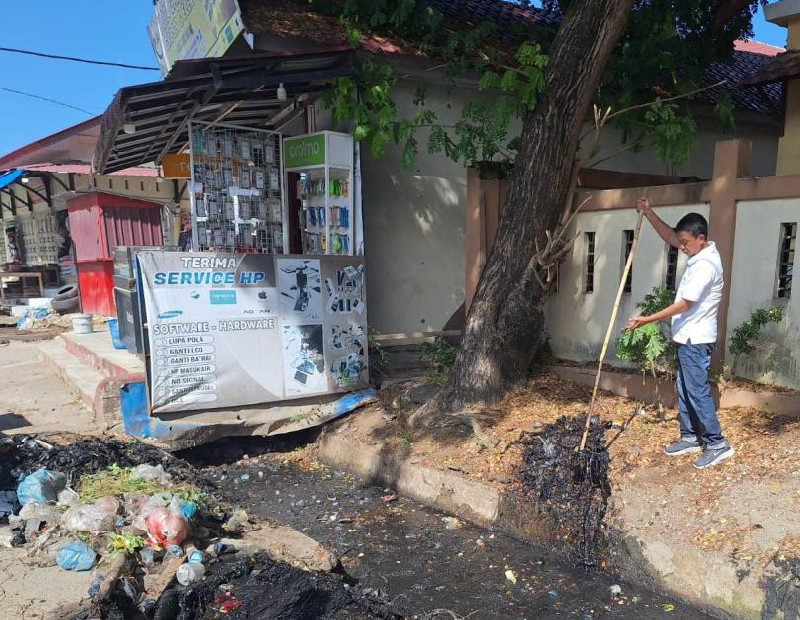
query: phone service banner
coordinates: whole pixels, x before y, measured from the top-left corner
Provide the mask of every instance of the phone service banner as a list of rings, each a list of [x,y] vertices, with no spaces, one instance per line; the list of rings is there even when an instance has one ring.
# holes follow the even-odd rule
[[[252,405],[354,390],[366,387],[368,380],[366,295],[363,258],[344,256],[279,256],[275,255],[156,252],[143,252],[138,255],[147,316],[151,371],[151,410],[159,413]]]

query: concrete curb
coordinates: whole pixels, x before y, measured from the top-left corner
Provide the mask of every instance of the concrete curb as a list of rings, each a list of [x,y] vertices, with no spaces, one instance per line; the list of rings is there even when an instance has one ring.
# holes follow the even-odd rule
[[[390,486],[402,494],[428,505],[483,526],[495,523],[501,511],[501,493],[495,488],[468,480],[456,475],[415,464],[384,449],[383,445],[371,446],[360,445],[356,448],[350,439],[334,433],[326,433],[319,441],[319,458],[323,463],[346,471],[360,478]]]
[[[125,384],[144,380],[137,375],[117,375],[109,377],[100,369],[95,366],[86,364],[82,359],[71,353],[64,340],[57,339],[39,344],[40,357],[61,379],[89,410],[93,412],[96,423],[110,427],[121,422],[120,401],[120,389]]]
[[[711,386],[715,399],[721,408],[743,407],[748,408],[767,408],[775,414],[800,418],[800,395],[792,392],[752,391],[739,388],[728,387],[719,392],[717,386]],[[654,401],[656,392],[654,380],[650,377],[643,378],[638,374],[604,370],[600,385],[601,389],[629,398],[646,402]],[[571,366],[555,366],[551,369],[558,376],[582,385],[593,386],[597,369]],[[674,382],[658,379],[658,387],[662,402],[667,407],[672,408],[676,407],[676,388]]]
[[[534,505],[523,505],[496,488],[464,478],[456,474],[426,467],[393,452],[384,443],[358,444],[339,429],[323,433],[318,443],[318,457],[321,462],[333,468],[345,471],[361,479],[390,486],[402,494],[428,506],[459,517],[480,526],[492,526],[524,541],[539,545],[546,544],[556,536],[547,516]],[[709,567],[707,556],[690,547],[673,548],[659,542],[642,540],[624,533],[617,533],[610,536],[615,569],[626,579],[657,591],[664,592],[722,618],[761,618],[764,597],[757,574],[741,579],[731,566],[717,563]]]

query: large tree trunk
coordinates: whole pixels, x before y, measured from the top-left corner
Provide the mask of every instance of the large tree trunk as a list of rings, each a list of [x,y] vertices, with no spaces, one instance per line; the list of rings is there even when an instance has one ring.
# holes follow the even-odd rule
[[[600,79],[628,17],[633,0],[575,0],[565,16],[552,46],[546,74],[547,88],[536,109],[525,118],[522,133],[522,146],[516,162],[495,245],[485,267],[466,321],[464,337],[448,384],[427,411],[457,412],[469,407],[491,403],[524,379],[533,358],[544,340],[543,304],[547,294],[535,272],[542,269],[535,259],[536,240],[544,247],[546,231],[554,231],[562,217],[572,183],[571,179],[581,130]]]

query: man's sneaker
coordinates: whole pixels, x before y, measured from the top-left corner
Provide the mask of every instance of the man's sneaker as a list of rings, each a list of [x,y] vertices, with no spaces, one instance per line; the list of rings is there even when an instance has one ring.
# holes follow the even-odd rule
[[[702,446],[698,440],[693,438],[692,440],[682,438],[681,440],[670,444],[665,447],[665,453],[670,456],[675,456],[694,452],[698,452],[702,450]]]
[[[704,469],[713,466],[726,459],[734,455],[735,451],[731,446],[728,446],[716,449],[706,448],[703,453],[693,464],[694,467],[698,469]]]

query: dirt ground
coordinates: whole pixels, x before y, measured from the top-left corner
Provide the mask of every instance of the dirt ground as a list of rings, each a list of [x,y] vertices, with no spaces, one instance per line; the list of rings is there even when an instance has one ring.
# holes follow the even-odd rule
[[[696,455],[666,457],[662,447],[678,437],[677,412],[668,409],[662,422],[655,407],[640,408],[640,403],[607,393],[599,396],[595,412],[601,421],[614,424],[606,433],[611,463],[612,504],[607,523],[629,533],[642,533],[670,544],[689,545],[735,566],[742,574],[779,559],[800,557],[800,524],[796,517],[800,502],[800,411],[796,417],[777,416],[767,410],[726,409],[719,412],[724,433],[735,448],[736,456],[710,469],[699,471],[690,466]],[[377,430],[353,422],[346,432],[362,442],[385,441],[418,464],[450,470],[469,478],[509,491],[520,487],[518,473],[526,444],[545,426],[564,416],[585,415],[592,390],[544,372],[489,411],[479,412],[480,429],[460,422],[430,431],[411,431],[405,420],[433,390],[422,380],[403,382],[383,391],[386,424]]]
[[[99,433],[101,429],[94,423],[94,417],[69,390],[56,373],[42,362],[35,343],[15,341],[0,346],[0,431],[8,435],[19,434],[35,434],[41,436],[56,436],[63,433],[72,433],[87,435]]]

